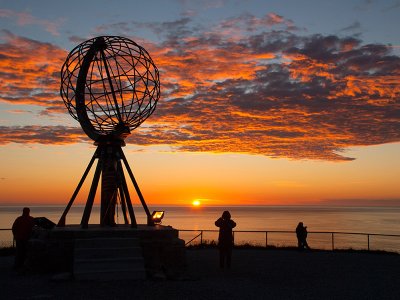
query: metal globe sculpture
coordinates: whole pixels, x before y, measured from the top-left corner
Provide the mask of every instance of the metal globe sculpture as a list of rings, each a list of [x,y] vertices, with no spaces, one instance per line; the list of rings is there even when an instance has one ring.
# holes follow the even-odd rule
[[[61,69],[61,79],[60,94],[71,116],[78,121],[86,134],[95,141],[97,148],[63,214],[58,223],[60,227],[65,226],[66,216],[96,159],[97,164],[81,222],[81,228],[87,228],[98,185],[101,180],[100,226],[115,226],[115,213],[117,205],[120,204],[125,223],[129,225],[129,216],[131,226],[136,228],[136,221],[121,160],[124,164],[147,216],[149,226],[153,224],[151,215],[121,147],[125,145],[124,139],[154,112],[160,93],[159,72],[148,52],[142,47],[127,38],[116,36],[101,36],[86,41],[80,44],[71,51]]]
[[[69,54],[61,70],[61,82],[60,93],[67,108],[72,117],[79,121],[86,134],[95,141],[110,137],[122,139],[143,122],[154,112],[160,93],[159,72],[148,52],[142,47],[127,38],[116,36],[102,36],[85,41],[73,49]]]

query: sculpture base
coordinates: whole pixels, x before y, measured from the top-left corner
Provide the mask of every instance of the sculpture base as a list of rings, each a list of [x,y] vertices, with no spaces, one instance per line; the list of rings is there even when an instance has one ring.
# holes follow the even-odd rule
[[[84,251],[92,251],[94,257],[100,252],[99,247],[102,247],[99,243],[107,245],[119,239],[124,240],[137,240],[142,252],[146,277],[160,276],[173,277],[179,276],[184,271],[185,263],[185,250],[184,241],[178,238],[179,231],[169,226],[156,225],[154,226],[140,225],[132,229],[130,225],[120,225],[113,227],[102,227],[99,225],[91,225],[86,229],[81,229],[79,225],[71,225],[64,227],[56,227],[51,230],[40,230],[35,233],[37,237],[31,240],[31,247],[28,258],[28,265],[33,271],[66,272],[74,273],[74,260],[76,265],[76,247],[83,242],[89,243],[96,240],[97,242]],[[112,268],[113,261],[117,261],[123,253],[117,247],[124,248],[124,245],[117,246],[111,253],[105,255],[111,256],[105,259],[109,262],[105,268]]]

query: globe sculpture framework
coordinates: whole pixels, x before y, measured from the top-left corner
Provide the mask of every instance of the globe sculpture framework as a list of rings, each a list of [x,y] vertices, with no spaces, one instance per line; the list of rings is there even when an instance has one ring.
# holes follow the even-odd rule
[[[136,227],[136,221],[130,196],[121,161],[122,160],[146,213],[149,225],[151,221],[151,216],[142,194],[126,159],[121,147],[125,146],[125,138],[154,112],[160,93],[159,72],[147,51],[133,41],[123,37],[115,36],[101,36],[86,41],[80,44],[69,53],[61,70],[61,79],[60,94],[69,112],[74,119],[78,120],[85,133],[94,141],[97,148],[63,214],[57,226],[65,226],[66,216],[96,159],[98,160],[94,175],[81,222],[82,228],[87,228],[99,181],[101,175],[101,192],[100,225],[115,225],[115,206],[120,203],[125,223],[129,223],[128,212],[132,227]]]

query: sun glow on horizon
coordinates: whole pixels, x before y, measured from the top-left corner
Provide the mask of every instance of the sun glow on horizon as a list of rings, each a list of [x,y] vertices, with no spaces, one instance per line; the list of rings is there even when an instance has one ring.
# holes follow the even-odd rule
[[[199,207],[201,205],[201,201],[196,199],[197,200],[194,200],[192,201],[192,205],[195,207]]]

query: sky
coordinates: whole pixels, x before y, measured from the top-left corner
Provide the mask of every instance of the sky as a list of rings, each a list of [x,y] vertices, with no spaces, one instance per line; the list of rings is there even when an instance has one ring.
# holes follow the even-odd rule
[[[95,150],[93,143],[83,132],[78,122],[69,115],[60,95],[60,70],[69,52],[77,45],[95,36],[116,35],[131,39],[148,51],[160,71],[161,95],[154,113],[127,138],[127,146],[123,149],[149,206],[156,204],[189,205],[196,199],[203,205],[290,205],[313,204],[368,205],[400,205],[400,17],[400,1],[347,0],[343,1],[230,1],[226,0],[114,1],[0,1],[0,204],[41,203],[66,204],[71,196]],[[77,198],[76,203],[85,203],[90,183],[89,179]]]

